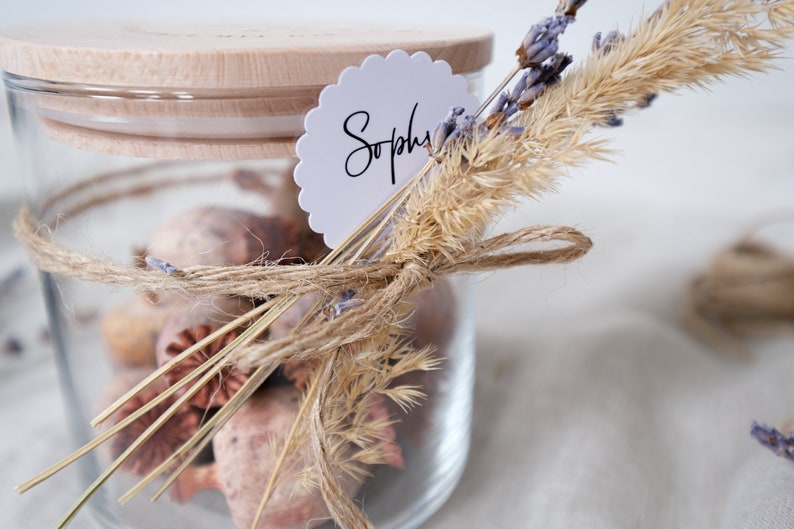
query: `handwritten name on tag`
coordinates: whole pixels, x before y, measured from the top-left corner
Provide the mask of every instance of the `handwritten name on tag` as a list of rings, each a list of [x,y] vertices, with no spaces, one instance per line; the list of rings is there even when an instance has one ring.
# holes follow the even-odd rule
[[[295,172],[295,180],[301,188],[299,199],[301,207],[309,213],[309,222],[312,229],[323,234],[327,246],[335,248],[364,221],[421,169],[429,157],[425,147],[436,124],[445,117],[451,106],[461,106],[472,111],[478,106],[477,98],[469,93],[465,77],[453,75],[448,63],[433,60],[421,51],[410,56],[398,49],[385,57],[374,55],[367,58],[360,67],[347,68],[341,75],[338,83],[325,88],[320,95],[319,106],[308,113],[305,119],[306,133],[298,140],[297,151],[300,161]]]

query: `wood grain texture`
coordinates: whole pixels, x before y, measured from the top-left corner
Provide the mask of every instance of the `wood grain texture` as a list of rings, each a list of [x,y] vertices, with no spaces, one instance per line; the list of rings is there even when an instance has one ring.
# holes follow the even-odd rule
[[[272,21],[233,23],[177,23],[121,21],[100,21],[73,23],[56,23],[10,28],[0,32],[0,68],[16,75],[65,83],[77,83],[115,87],[140,87],[186,89],[237,89],[269,87],[322,86],[335,82],[344,67],[359,64],[369,54],[385,54],[395,49],[403,49],[408,52],[425,51],[433,58],[448,61],[455,73],[476,71],[488,63],[491,55],[491,34],[487,30],[466,28],[374,26],[359,27],[342,23],[313,23]]]
[[[0,32],[0,68],[23,79],[9,79],[9,87],[31,93],[45,133],[54,141],[82,149],[117,155],[166,159],[241,159],[293,157],[295,140],[303,133],[302,116],[316,105],[322,88],[335,82],[346,67],[359,65],[369,54],[386,54],[395,49],[427,52],[432,58],[447,60],[455,73],[476,72],[490,61],[492,38],[487,30],[454,28],[377,26],[357,27],[348,24],[272,21],[234,23],[97,22],[74,23],[54,23],[8,29]]]

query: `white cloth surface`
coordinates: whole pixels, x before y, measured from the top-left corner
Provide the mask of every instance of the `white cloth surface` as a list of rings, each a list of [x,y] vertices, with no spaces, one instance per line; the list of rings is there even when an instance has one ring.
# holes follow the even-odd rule
[[[778,214],[794,214],[794,100],[710,104],[707,96],[664,97],[614,132],[617,164],[594,163],[563,182],[558,193],[519,207],[498,228],[506,230],[529,224],[570,224],[593,236],[595,248],[577,264],[507,270],[481,277],[478,304],[478,355],[472,447],[467,470],[452,497],[426,525],[427,529],[489,528],[576,529],[794,529],[794,464],[773,456],[748,436],[753,419],[781,425],[794,416],[794,339],[787,336],[747,341],[754,354],[748,361],[731,358],[690,336],[681,323],[688,283],[708,264],[711,257],[754,225]],[[18,496],[10,489],[62,455],[68,438],[53,365],[45,344],[35,339],[44,319],[33,272],[28,271],[23,281],[1,299],[0,337],[25,336],[22,354],[0,357],[0,528],[31,529],[50,528],[78,492],[65,479]],[[3,205],[2,274],[24,260],[6,225],[17,204]]]

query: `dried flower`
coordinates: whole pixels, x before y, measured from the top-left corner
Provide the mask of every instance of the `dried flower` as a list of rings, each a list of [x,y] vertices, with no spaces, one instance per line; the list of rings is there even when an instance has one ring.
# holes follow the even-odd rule
[[[201,465],[190,465],[179,476],[170,487],[169,494],[170,499],[180,504],[184,504],[191,500],[198,493],[205,490],[222,490],[222,486],[217,476],[217,465],[214,463]]]
[[[450,135],[449,140],[450,141],[466,140],[471,138],[474,127],[477,122],[475,116],[467,115],[463,117],[462,124],[456,127],[455,131]]]
[[[518,58],[518,69],[529,69],[520,77],[511,92],[500,92],[484,122],[485,129],[496,129],[513,135],[523,133],[523,127],[504,127],[508,120],[521,110],[526,110],[544,91],[547,87],[559,81],[562,71],[573,61],[569,55],[556,53],[559,47],[558,38],[573,20],[577,8],[584,4],[584,0],[576,2],[562,2],[554,16],[546,18],[530,28],[517,51]],[[463,118],[463,123],[458,125],[458,119],[465,111],[459,107],[454,107],[443,121],[438,123],[432,135],[431,154],[440,152],[449,140],[462,141],[471,140],[478,115],[468,115]],[[504,80],[503,84],[507,84],[514,75],[515,71]],[[553,57],[550,63],[545,62]]]
[[[602,34],[599,32],[595,34],[592,44],[592,51],[595,53],[601,53],[608,54],[619,44],[626,40],[626,36],[619,31],[613,30],[608,33],[606,37],[602,39]],[[624,122],[615,110],[606,111],[604,121],[599,124],[606,127],[615,127],[622,126]],[[658,94],[652,93],[642,98],[637,104],[637,108],[647,108]]]
[[[279,453],[290,434],[292,424],[298,417],[301,405],[301,391],[289,386],[263,387],[249,399],[246,403],[220,430],[214,440],[218,484],[224,492],[234,524],[240,529],[309,529],[323,523],[330,516],[322,494],[316,490],[313,476],[317,471],[310,466],[311,446],[300,446],[288,456],[262,517],[258,522],[254,523],[261,498],[262,488],[279,465]],[[363,476],[344,474],[339,471],[339,490],[346,496],[353,496],[362,484]],[[345,452],[349,455],[352,449],[348,441]]]
[[[437,124],[431,136],[430,146],[429,147],[431,156],[434,152],[438,152],[445,143],[450,134],[455,130],[457,122],[457,118],[462,115],[465,110],[463,107],[455,106],[450,108],[449,112],[445,118]]]
[[[247,374],[230,365],[221,369],[217,376],[205,385],[190,399],[190,403],[200,408],[207,409],[225,404],[235,394],[248,378]],[[233,341],[239,334],[233,330],[222,337],[203,347],[182,361],[164,375],[170,384],[174,384],[191,373]],[[176,340],[166,347],[165,354],[169,357],[175,357],[216,331],[217,327],[212,325],[202,324],[197,327],[185,329],[177,335]],[[194,381],[188,387],[192,387]]]
[[[169,273],[159,265],[162,261],[177,268],[185,268],[196,265],[224,265],[263,264],[297,257],[299,249],[299,227],[293,219],[288,217],[259,215],[240,209],[217,206],[206,206],[183,211],[163,224],[153,233],[147,251],[148,255],[158,256],[153,265]]]
[[[592,46],[592,51],[595,52],[609,53],[618,43],[625,41],[625,37],[621,32],[614,30],[608,33],[606,37],[602,39],[602,34],[599,32],[594,35]]]
[[[565,30],[570,23],[574,22],[575,17],[567,13],[559,14],[547,18],[531,27],[525,36],[516,52],[519,57],[518,61],[521,68],[527,68],[536,67],[556,54],[559,46],[558,38]],[[579,5],[585,4],[582,0]]]
[[[331,319],[339,316],[346,312],[364,304],[364,300],[360,298],[355,297],[357,293],[356,291],[351,289],[343,293],[340,297],[339,301],[332,306]]]
[[[145,476],[167,459],[185,442],[197,432],[199,421],[198,414],[187,406],[179,410],[159,429],[123,464],[121,468],[138,476]],[[109,443],[110,455],[116,459],[130,446],[177,400],[174,396],[159,403],[113,437]],[[160,395],[158,391],[148,388],[127,401],[117,412],[117,422],[123,420]]]
[[[168,262],[151,256],[146,256],[145,261],[148,266],[152,268],[159,269],[166,273],[167,275],[171,275],[179,270],[174,266]]]
[[[775,428],[757,422],[753,422],[750,433],[753,438],[779,456],[794,461],[794,433],[785,436]]]

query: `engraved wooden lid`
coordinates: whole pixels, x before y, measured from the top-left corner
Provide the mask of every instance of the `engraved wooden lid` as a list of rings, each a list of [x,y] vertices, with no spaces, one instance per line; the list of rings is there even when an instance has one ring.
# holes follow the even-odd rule
[[[302,133],[302,115],[316,105],[322,87],[336,82],[344,67],[357,66],[370,54],[386,54],[392,50],[425,51],[434,59],[448,62],[455,73],[477,72],[490,61],[493,35],[487,30],[468,28],[348,24],[340,22],[263,21],[236,22],[193,22],[96,21],[76,23],[48,23],[0,30],[0,69],[13,75],[6,80],[11,88],[24,86],[39,94],[37,103],[48,134],[58,141],[84,149],[134,156],[200,159],[277,157],[294,154],[294,140]],[[47,86],[37,90],[37,79]]]
[[[273,21],[230,23],[203,22],[185,23],[113,21],[95,21],[78,23],[55,23],[11,28],[0,31],[0,68],[16,75],[61,82],[89,84],[103,86],[224,89],[324,85],[335,82],[345,66],[358,65],[369,54],[385,54],[395,49],[426,52],[433,58],[446,60],[456,73],[477,71],[489,62],[491,51],[491,33],[480,29],[444,27],[358,25],[329,22],[303,23],[292,21]]]

